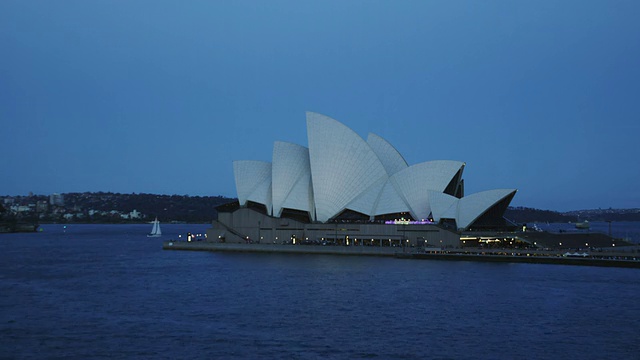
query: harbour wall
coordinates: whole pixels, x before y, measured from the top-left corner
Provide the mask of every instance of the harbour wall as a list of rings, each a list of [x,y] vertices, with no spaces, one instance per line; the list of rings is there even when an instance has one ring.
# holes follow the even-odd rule
[[[412,253],[408,254],[396,254],[396,257],[408,259],[461,261],[472,261],[491,262],[514,263],[547,264],[564,265],[575,265],[590,266],[611,267],[640,268],[640,259],[624,258],[615,256],[607,257],[595,257],[591,256],[585,257],[567,257],[559,254],[555,256],[535,254],[528,254],[510,255],[486,253]]]
[[[467,261],[546,264],[614,267],[640,268],[640,255],[637,251],[629,252],[622,251],[593,254],[583,257],[568,257],[557,251],[527,251],[513,252],[478,250],[432,250],[428,252],[414,248],[390,247],[352,246],[292,245],[222,243],[202,241],[189,242],[185,241],[164,241],[163,250],[208,251],[301,254],[342,255],[355,256],[378,256],[393,257],[401,259]]]
[[[402,252],[402,248],[390,247],[354,246],[332,246],[310,245],[291,245],[269,244],[252,244],[230,243],[220,243],[200,241],[193,242],[179,241],[165,241],[163,244],[163,250],[182,250],[205,251],[240,252],[279,253],[298,253],[336,255],[382,256],[394,257],[398,252]]]

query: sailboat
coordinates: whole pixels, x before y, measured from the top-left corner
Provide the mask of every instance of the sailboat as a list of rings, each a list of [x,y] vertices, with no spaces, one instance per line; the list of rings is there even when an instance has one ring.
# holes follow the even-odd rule
[[[153,224],[151,232],[148,235],[147,233],[147,237],[158,237],[162,236],[161,228],[160,227],[160,223],[156,217],[154,221],[151,223]]]
[[[575,223],[575,227],[578,229],[588,229],[590,228],[590,224],[589,224],[588,220],[583,221],[585,222],[579,222]]]

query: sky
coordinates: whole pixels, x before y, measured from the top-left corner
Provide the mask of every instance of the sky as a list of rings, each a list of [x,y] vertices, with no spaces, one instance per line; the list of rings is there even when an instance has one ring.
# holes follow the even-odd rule
[[[319,112],[338,120],[366,139],[370,131],[389,141],[411,165],[432,160],[464,160],[465,194],[500,188],[519,189],[511,205],[560,211],[603,208],[640,208],[640,145],[640,1],[538,1],[235,1],[85,0],[76,1],[0,0],[0,195],[17,195],[96,191],[237,197],[232,166],[233,160],[270,160],[274,141],[285,141],[307,146],[305,111]]]

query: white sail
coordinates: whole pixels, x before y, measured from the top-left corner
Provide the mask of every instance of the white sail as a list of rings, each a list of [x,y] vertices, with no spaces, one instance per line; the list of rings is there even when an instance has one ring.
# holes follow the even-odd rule
[[[151,223],[153,224],[151,232],[146,236],[150,237],[158,237],[162,235],[162,234],[159,221],[158,222],[157,216],[156,219]]]

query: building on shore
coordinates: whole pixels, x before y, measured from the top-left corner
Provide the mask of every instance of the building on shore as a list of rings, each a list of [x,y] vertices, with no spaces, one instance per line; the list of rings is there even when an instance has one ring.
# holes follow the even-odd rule
[[[64,197],[62,194],[54,193],[49,195],[49,204],[51,205],[60,206],[64,206]]]
[[[207,239],[215,241],[269,244],[363,246],[398,247],[457,247],[461,238],[457,232],[445,229],[433,223],[402,223],[390,224],[361,221],[338,221],[322,223],[318,222],[314,223],[304,222],[289,218],[278,218],[267,215],[253,208],[228,206],[226,210],[219,206],[218,220],[213,222],[214,227],[207,232]]]
[[[436,160],[410,165],[392,145],[378,135],[369,134],[366,140],[340,122],[320,114],[307,112],[308,147],[290,143],[275,141],[271,161],[234,160],[233,165],[238,201],[217,207],[218,217],[207,234],[210,241],[243,242],[377,246],[460,247],[460,234],[465,231],[491,231],[508,229],[512,224],[502,217],[517,190],[513,189],[489,190],[465,196],[463,172],[466,163],[452,160]]]

